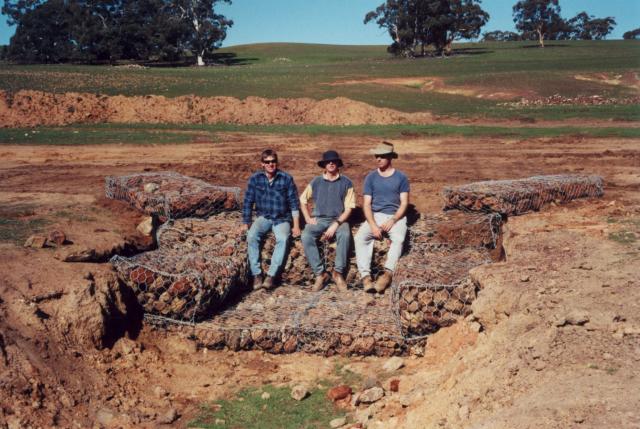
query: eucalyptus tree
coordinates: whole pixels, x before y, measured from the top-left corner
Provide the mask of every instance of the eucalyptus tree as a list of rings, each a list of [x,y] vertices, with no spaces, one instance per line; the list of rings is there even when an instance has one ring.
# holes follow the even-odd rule
[[[519,0],[513,7],[513,20],[517,30],[521,31],[526,39],[528,34],[536,34],[540,47],[544,48],[544,39],[557,28],[558,24],[564,22],[560,16],[561,9],[559,5],[559,0]]]

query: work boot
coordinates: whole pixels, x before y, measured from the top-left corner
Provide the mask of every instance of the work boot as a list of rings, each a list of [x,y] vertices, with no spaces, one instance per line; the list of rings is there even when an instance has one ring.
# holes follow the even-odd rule
[[[372,279],[370,275],[368,275],[362,278],[362,280],[363,288],[365,292],[375,292],[375,287]]]
[[[384,293],[386,289],[391,283],[392,278],[392,274],[391,271],[385,270],[377,279],[375,285],[375,290],[380,293]]]
[[[252,286],[254,291],[257,290],[261,289],[263,286],[263,284],[262,275],[255,275],[253,279],[253,283]]]
[[[273,289],[275,286],[274,280],[272,276],[268,275],[267,275],[264,280],[262,284],[262,287],[268,290],[271,289]]]
[[[325,283],[328,279],[328,275],[325,271],[321,274],[316,276],[314,284],[312,287],[312,291],[316,292],[322,290],[324,287]]]
[[[346,282],[343,276],[340,272],[334,271],[333,272],[332,278],[336,285],[339,290],[344,291],[348,290],[348,287]]]

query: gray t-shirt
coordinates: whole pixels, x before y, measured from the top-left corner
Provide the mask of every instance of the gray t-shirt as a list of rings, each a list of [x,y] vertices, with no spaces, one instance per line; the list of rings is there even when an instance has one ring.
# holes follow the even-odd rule
[[[353,187],[351,180],[344,175],[340,175],[338,179],[333,181],[327,180],[321,175],[316,177],[311,181],[310,185],[312,189],[313,200],[315,201],[313,212],[313,216],[324,218],[338,218],[345,210],[345,197],[349,189]]]
[[[388,177],[382,177],[376,169],[367,175],[365,179],[363,194],[372,196],[372,208],[373,212],[381,212],[387,214],[394,214],[400,206],[400,194],[404,192],[409,192],[410,188],[407,176],[399,170],[395,170],[393,174]]]

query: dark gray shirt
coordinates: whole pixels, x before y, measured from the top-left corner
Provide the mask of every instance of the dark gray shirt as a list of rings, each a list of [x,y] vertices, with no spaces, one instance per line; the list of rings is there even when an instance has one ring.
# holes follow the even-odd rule
[[[345,210],[345,205],[349,208],[355,207],[355,199],[353,191],[353,185],[350,179],[344,175],[340,175],[336,180],[332,181],[325,179],[322,175],[314,178],[301,196],[302,203],[306,203],[309,198],[313,199],[314,205],[312,213],[314,217],[338,218]]]

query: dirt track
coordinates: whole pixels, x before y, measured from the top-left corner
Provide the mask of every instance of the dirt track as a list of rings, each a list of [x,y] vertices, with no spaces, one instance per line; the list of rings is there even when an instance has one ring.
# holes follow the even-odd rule
[[[628,139],[580,139],[570,138],[529,140],[440,138],[394,140],[400,156],[395,166],[407,173],[412,182],[412,201],[421,212],[441,209],[441,187],[488,179],[506,179],[541,174],[577,172],[602,175],[606,180],[604,200],[581,201],[508,220],[506,241],[507,261],[487,267],[474,274],[484,288],[473,308],[483,330],[479,335],[470,321],[442,330],[429,341],[426,357],[409,360],[400,375],[400,392],[387,397],[385,409],[376,409],[373,419],[392,427],[532,427],[639,427],[638,363],[640,359],[640,285],[634,269],[640,261],[637,241],[624,244],[608,238],[623,230],[637,230],[640,219],[640,142]],[[109,268],[103,264],[69,264],[58,261],[60,254],[90,247],[108,249],[134,237],[138,215],[122,204],[103,199],[103,177],[147,170],[173,170],[218,184],[244,186],[263,148],[272,147],[279,151],[283,168],[293,174],[300,189],[318,170],[315,163],[322,151],[334,147],[345,160],[345,171],[359,189],[372,160],[365,150],[377,143],[376,139],[229,134],[219,143],[204,142],[192,145],[45,147],[1,146],[0,201],[3,211],[23,219],[42,217],[52,220],[45,229],[62,228],[74,243],[61,249],[26,249],[7,243],[0,244],[2,281],[0,285],[0,420],[27,426],[86,426],[99,420],[107,427],[139,425],[156,426],[156,417],[175,407],[183,417],[175,424],[184,426],[203,401],[226,397],[244,386],[302,382],[331,377],[336,359],[305,355],[271,356],[256,352],[236,353],[195,350],[191,342],[142,326],[140,331],[129,326],[130,339],[120,338],[111,349],[98,350],[74,339],[79,329],[62,329],[74,315],[73,296],[86,288],[92,271],[98,285]],[[366,376],[378,373],[385,360],[359,357],[351,362],[353,370]],[[34,304],[31,298],[54,290],[63,292],[63,297]],[[403,394],[411,399],[406,409],[399,405]],[[78,325],[81,332],[94,325]],[[160,385],[169,395],[156,393]]]

